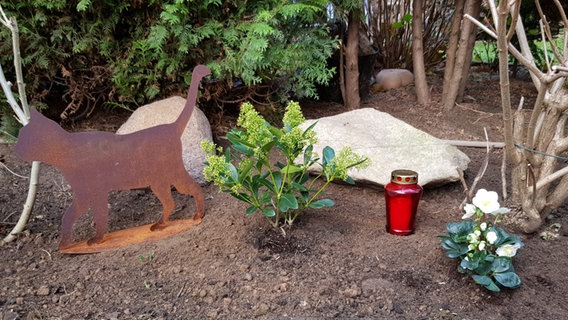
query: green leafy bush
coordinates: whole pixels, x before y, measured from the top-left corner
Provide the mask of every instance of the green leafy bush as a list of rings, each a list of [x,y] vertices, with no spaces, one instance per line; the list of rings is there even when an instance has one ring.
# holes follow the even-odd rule
[[[489,290],[499,292],[501,287],[516,288],[521,285],[521,281],[514,269],[512,259],[523,245],[519,237],[508,233],[497,225],[500,215],[508,213],[510,209],[500,208],[497,193],[480,188],[470,204],[465,205],[465,214],[461,219],[468,219],[474,216],[474,221],[468,220],[456,223],[448,223],[447,228],[448,235],[440,236],[442,246],[446,251],[446,255],[450,258],[460,258],[460,263],[458,267],[459,272],[471,275],[475,282]]]
[[[145,98],[151,98],[160,90],[160,77],[166,77],[173,81],[189,83],[189,69],[197,61],[206,63],[221,87],[213,91],[212,98],[221,101],[233,100],[244,101],[250,97],[267,96],[274,92],[285,99],[292,94],[298,97],[316,97],[315,84],[325,84],[335,71],[326,67],[326,62],[338,44],[337,40],[331,39],[326,28],[324,15],[325,1],[255,1],[244,4],[237,2],[206,1],[198,3],[183,1],[165,2],[159,20],[152,25],[147,36],[134,42],[131,50],[117,67],[116,81],[125,81],[120,93],[133,97],[146,87]],[[249,89],[243,91],[243,86]]]
[[[116,58],[116,53],[125,45],[121,36],[116,32],[126,19],[130,19],[128,8],[132,7],[128,1],[119,2],[107,0],[98,1],[83,12],[76,9],[77,1],[59,0],[52,1],[38,0],[22,0],[1,2],[8,17],[15,17],[18,22],[20,34],[20,44],[28,96],[32,105],[43,107],[47,104],[54,109],[52,113],[64,112],[63,117],[73,115],[85,115],[103,100],[112,99],[112,89],[110,61]],[[10,35],[8,28],[0,28],[0,61],[9,79],[14,79]]]
[[[205,85],[206,97],[221,104],[229,100],[238,101],[249,98],[266,101],[274,97],[284,100],[291,96],[302,97],[316,97],[315,84],[325,83],[335,71],[326,67],[326,60],[339,43],[326,32],[325,1],[316,0],[300,1],[228,1],[210,0],[197,2],[189,0],[96,1],[86,0],[22,0],[1,2],[8,16],[15,16],[19,23],[23,62],[32,104],[47,103],[68,114],[86,114],[104,102],[110,105],[136,106],[154,99],[186,91],[193,66],[200,63],[209,65],[215,80]],[[10,67],[11,46],[9,41],[0,41],[0,64]],[[9,39],[7,30],[0,30],[0,40]],[[4,69],[9,77],[12,70]]]
[[[315,124],[303,130],[298,126],[305,121],[298,103],[291,102],[287,105],[283,120],[284,128],[276,128],[264,120],[250,103],[243,103],[237,124],[244,129],[234,129],[226,135],[232,145],[224,151],[209,142],[204,142],[202,148],[209,153],[204,171],[205,178],[221,188],[221,192],[226,192],[249,205],[245,213],[249,215],[258,212],[264,215],[275,228],[283,222],[290,225],[301,215],[306,208],[318,208],[335,205],[331,199],[318,199],[328,185],[336,178],[349,183],[354,183],[347,173],[350,168],[360,169],[370,165],[370,160],[353,152],[347,147],[337,153],[330,147],[323,148],[323,155],[320,160],[312,148],[317,139],[313,128]],[[309,180],[308,168],[317,163],[322,167],[322,173]],[[271,158],[276,152],[285,159],[285,163],[278,162],[271,166]],[[295,159],[303,159],[301,164],[294,163]],[[319,183],[320,178],[325,178],[323,184]]]

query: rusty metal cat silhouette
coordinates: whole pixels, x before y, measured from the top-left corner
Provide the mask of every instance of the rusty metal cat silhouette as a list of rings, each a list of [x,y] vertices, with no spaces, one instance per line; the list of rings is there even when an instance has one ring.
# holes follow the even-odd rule
[[[178,192],[191,195],[196,203],[196,211],[192,220],[200,221],[204,213],[204,196],[201,188],[186,171],[182,158],[182,145],[180,137],[189,121],[195,107],[199,84],[202,78],[210,74],[210,70],[205,66],[199,65],[194,68],[186,103],[180,115],[175,122],[156,126],[128,134],[120,135],[108,132],[92,132],[70,133],[61,128],[58,124],[32,109],[29,123],[21,129],[14,152],[25,161],[40,161],[51,165],[59,169],[73,190],[73,201],[62,217],[59,247],[62,251],[73,243],[73,224],[91,208],[95,225],[95,234],[87,243],[88,247],[105,241],[103,236],[107,233],[109,216],[108,195],[110,191],[135,189],[149,187],[163,205],[162,217],[150,227],[150,231],[162,230],[170,225],[169,218],[175,206],[171,191],[171,186],[175,187]]]

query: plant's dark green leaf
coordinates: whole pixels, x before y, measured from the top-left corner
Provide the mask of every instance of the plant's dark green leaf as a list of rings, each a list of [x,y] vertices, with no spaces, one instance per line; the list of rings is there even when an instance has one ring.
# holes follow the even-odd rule
[[[302,204],[304,204],[308,202],[309,200],[309,191],[307,191],[307,188],[305,191],[301,191],[300,194],[301,194]]]
[[[240,168],[239,167],[240,171],[239,175],[240,179],[241,184],[249,175],[248,175],[254,164],[252,161],[246,163],[246,166]]]
[[[280,198],[279,206],[279,210],[282,212],[286,212],[290,209],[298,209],[298,202],[296,198],[291,194],[282,194]]]
[[[245,145],[251,148],[254,148],[254,145],[251,144],[246,141],[239,136],[243,134],[243,132],[242,131],[236,130],[232,130],[232,131],[226,134],[226,138],[234,145]]]
[[[476,283],[477,283],[484,286],[488,285],[493,282],[492,281],[490,277],[486,276],[476,275],[472,275],[472,277]]]
[[[453,239],[458,241],[463,239],[464,240],[471,231],[472,233],[474,226],[477,224],[473,221],[471,221],[467,220],[467,221],[456,222],[452,222],[448,223],[446,228],[448,233]]]
[[[472,260],[475,272],[480,275],[490,275],[492,272],[492,263],[481,258],[474,258],[470,260]]]
[[[244,154],[249,156],[253,156],[254,154],[254,150],[250,148],[243,144],[234,144],[233,143],[232,148]]]
[[[270,209],[267,209],[266,208],[262,209],[263,212],[266,217],[272,217],[276,216],[276,214],[274,210]]]
[[[281,169],[281,172],[289,176],[299,172],[302,172],[302,168],[299,167],[292,164],[289,164]]]
[[[467,244],[463,243],[456,243],[456,242],[452,240],[452,238],[448,236],[441,237],[442,241],[441,242],[441,246],[445,249],[447,250],[446,255],[450,258],[454,258],[459,257],[466,254],[469,250]]]
[[[303,185],[296,182],[292,182],[291,185],[295,188],[302,192],[307,191],[309,190]]]
[[[447,256],[450,258],[456,258],[464,256],[467,252],[468,251],[462,250],[459,248],[457,249],[455,249],[447,250],[446,255]]]
[[[514,270],[513,268],[512,261],[510,258],[506,257],[495,257],[493,261],[491,270],[495,273],[502,273],[509,272]]]
[[[335,153],[334,149],[328,146],[325,146],[323,150],[323,157],[322,164],[325,165],[331,163],[332,161],[335,157]]]
[[[277,128],[273,126],[269,126],[269,131],[279,140],[283,133],[282,130]]]
[[[321,199],[311,203],[309,207],[312,208],[332,207],[335,203],[333,200],[329,199]]]
[[[255,176],[258,178],[258,182],[268,188],[271,192],[275,193],[276,191],[274,186],[271,181],[270,181],[265,178],[259,177],[261,176]]]
[[[309,174],[305,173],[307,174],[304,174],[298,177],[295,182],[298,184],[303,185],[309,180]]]
[[[355,181],[349,176],[347,176],[347,177],[344,181],[349,184],[354,185],[355,183]]]
[[[259,208],[255,206],[251,206],[246,209],[246,215],[250,215],[257,211]]]
[[[496,285],[490,277],[482,275],[472,275],[472,277],[476,283],[480,284],[486,288],[491,291],[498,292],[500,291],[499,287]]]
[[[522,243],[520,239],[517,235],[512,235],[505,231],[504,229],[500,228],[495,228],[494,230],[498,236],[497,240],[494,244],[494,246],[499,247],[505,244],[507,244]]]
[[[304,160],[304,164],[309,164],[312,158],[313,152],[313,145],[308,145],[304,151],[304,157],[303,155]]]
[[[277,190],[281,188],[283,180],[282,176],[280,172],[274,172],[273,174],[274,180],[274,184]]]
[[[230,148],[227,148],[225,151],[224,155],[225,159],[225,162],[230,163],[231,161],[231,152]]]
[[[261,197],[261,203],[266,204],[271,203],[272,201],[272,193],[270,192],[264,192]]]
[[[514,272],[505,272],[503,273],[498,273],[494,274],[494,277],[497,282],[505,287],[510,288],[516,288],[520,286],[521,284],[521,280],[518,275]]]
[[[264,153],[268,153],[273,148],[276,143],[274,140],[267,143],[261,147],[261,151]]]
[[[228,166],[230,176],[233,181],[231,182],[235,182],[239,181],[239,176],[238,171],[235,166],[229,163]]]
[[[501,291],[499,287],[492,281],[490,284],[485,286],[485,288],[491,291],[495,292],[499,292]]]
[[[247,189],[251,191],[255,198],[258,198],[259,192],[260,187],[261,185],[258,180],[259,179],[251,179],[250,175],[249,177],[248,175],[248,179],[244,181]]]
[[[236,193],[231,191],[231,189],[228,189],[226,192],[230,193],[232,196],[246,203],[251,203],[249,196],[249,195],[242,193]]]
[[[474,270],[476,266],[475,266],[468,260],[463,259],[460,263],[460,267],[467,270]]]
[[[304,131],[302,135],[302,137],[306,137],[309,131],[310,131],[314,128],[317,123],[317,121],[313,121],[315,122],[313,123],[307,128]]]

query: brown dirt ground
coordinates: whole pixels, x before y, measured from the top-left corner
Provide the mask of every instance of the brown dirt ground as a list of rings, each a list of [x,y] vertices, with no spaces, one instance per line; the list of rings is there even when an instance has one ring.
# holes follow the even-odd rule
[[[206,215],[201,225],[171,238],[104,253],[88,255],[65,255],[58,252],[58,227],[61,215],[71,201],[71,191],[58,171],[44,164],[34,213],[25,233],[14,242],[0,247],[0,319],[333,319],[562,319],[568,317],[567,282],[568,248],[565,230],[556,241],[544,241],[536,234],[522,236],[525,246],[515,260],[516,269],[523,282],[519,289],[490,293],[456,270],[457,262],[446,258],[437,237],[444,232],[446,223],[461,219],[458,207],[465,194],[460,183],[425,190],[419,208],[416,233],[405,238],[385,233],[385,208],[383,191],[372,188],[334,184],[328,190],[328,196],[336,201],[335,207],[308,211],[284,237],[272,230],[262,216],[244,216],[245,206],[212,186],[205,187]],[[373,95],[363,104],[389,113],[439,138],[462,140],[484,140],[483,127],[488,129],[490,140],[502,141],[498,82],[493,75],[478,73],[473,76],[466,93],[466,102],[447,113],[439,107],[441,78],[432,76],[434,103],[427,107],[418,106],[411,87]],[[150,191],[114,192],[109,199],[112,210],[111,229],[115,230],[153,222],[162,208]],[[27,181],[0,169],[0,236],[4,237],[18,217],[25,198]],[[491,151],[489,168],[479,187],[500,191],[500,173],[501,149]],[[114,130],[126,117],[104,114],[74,129]],[[0,145],[0,162],[21,175],[29,173],[29,166],[11,154],[12,145]],[[305,104],[305,114],[311,118],[343,112],[342,106],[330,103]],[[466,173],[466,181],[471,184],[485,155],[484,148],[459,148],[473,159]],[[536,95],[529,82],[513,81],[513,102],[525,95],[529,107]],[[195,207],[190,199],[176,194],[177,217],[190,217]],[[550,217],[543,229],[554,223],[568,225],[565,205]],[[86,239],[93,232],[87,216],[76,229],[76,238]]]

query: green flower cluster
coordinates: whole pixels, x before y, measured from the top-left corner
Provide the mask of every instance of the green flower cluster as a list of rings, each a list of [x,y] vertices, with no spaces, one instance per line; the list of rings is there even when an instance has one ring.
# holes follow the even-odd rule
[[[318,199],[321,193],[334,179],[341,179],[349,183],[354,183],[348,175],[348,169],[359,169],[367,167],[371,162],[368,158],[355,153],[349,148],[341,149],[336,157],[333,148],[325,147],[321,161],[313,150],[313,146],[317,141],[313,125],[304,130],[298,126],[305,121],[299,103],[291,102],[287,105],[283,120],[283,128],[277,128],[271,125],[248,102],[242,105],[237,125],[243,129],[234,129],[227,133],[227,138],[231,143],[231,147],[223,150],[210,142],[202,141],[202,149],[208,154],[204,170],[205,179],[220,187],[220,191],[229,193],[236,198],[248,204],[247,214],[260,212],[276,227],[284,222],[290,225],[306,208],[319,208],[335,204],[331,199]],[[321,174],[310,179],[307,169],[316,164],[320,165],[323,169]],[[277,151],[286,159],[285,163],[277,162],[271,165],[270,160],[273,151]],[[321,187],[316,188],[316,181],[325,176],[325,181]]]
[[[500,208],[497,193],[483,189],[479,189],[471,204],[465,204],[465,213],[461,219],[474,218],[474,221],[468,220],[457,223],[447,223],[447,236],[440,236],[442,246],[446,251],[446,255],[450,258],[457,258],[462,259],[458,267],[459,272],[471,275],[475,282],[492,291],[500,291],[500,287],[515,288],[520,286],[521,280],[514,270],[512,259],[523,244],[518,236],[509,234],[503,229],[496,226],[501,215],[509,212],[509,208]]]
[[[265,145],[271,141],[274,135],[269,131],[270,126],[256,110],[253,105],[247,102],[242,104],[240,113],[237,121],[237,125],[243,128],[248,134],[241,136],[245,138],[244,142],[253,147],[254,152],[257,157],[266,157],[267,155],[266,150],[262,150],[260,147]]]

